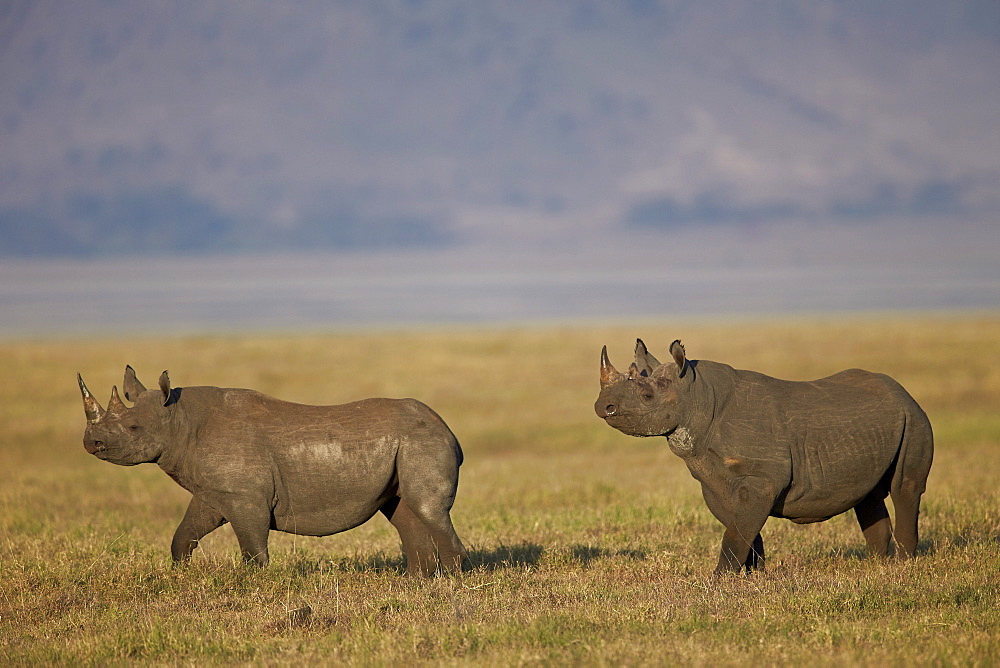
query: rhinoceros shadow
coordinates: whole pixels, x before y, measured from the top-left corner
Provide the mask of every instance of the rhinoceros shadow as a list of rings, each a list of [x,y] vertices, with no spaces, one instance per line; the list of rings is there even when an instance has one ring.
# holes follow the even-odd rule
[[[593,562],[599,559],[618,557],[625,558],[634,561],[641,561],[647,559],[647,553],[641,550],[611,550],[585,545],[576,545],[571,548],[570,552],[572,560],[579,563],[581,566],[588,567]]]
[[[827,552],[827,556],[849,560],[864,560],[872,558],[867,548],[862,545],[860,546],[844,547],[839,547],[832,549]],[[939,543],[943,544],[945,543],[956,544],[956,541],[943,541],[931,539],[929,540],[919,540],[915,550],[916,555],[931,555],[935,553],[939,547]]]
[[[396,572],[404,575],[406,571],[406,562],[402,555],[396,556],[389,556],[381,551],[370,556],[365,557],[317,558],[311,556],[295,555],[287,556],[288,561],[280,560],[276,563],[300,576],[310,576],[320,573],[335,571],[346,573],[371,571],[380,572]]]
[[[473,569],[481,569],[493,571],[505,568],[516,568],[537,565],[546,549],[534,543],[524,543],[513,547],[502,544],[493,550],[470,550],[470,561]],[[635,561],[647,559],[647,554],[640,550],[612,550],[586,545],[577,544],[568,548],[568,553],[563,558],[586,568],[596,560],[608,558],[624,558]]]
[[[532,543],[523,543],[511,546],[501,543],[498,547],[491,549],[473,549],[469,551],[469,560],[471,569],[482,569],[488,571],[494,571],[507,568],[523,568],[527,566],[532,566],[538,563],[544,551],[542,546]]]
[[[981,545],[1000,546],[1000,532],[993,533],[988,535],[978,535],[969,530],[964,530],[953,534],[942,535],[926,540],[921,540],[918,545],[917,554],[933,555],[951,548],[963,549],[970,546]]]
[[[504,569],[521,568],[538,565],[546,549],[539,544],[526,542],[515,545],[500,544],[493,548],[470,549],[466,571],[482,570],[492,572]],[[406,574],[406,563],[403,555],[391,556],[382,551],[366,557],[343,558],[332,562],[309,559],[300,561],[293,566],[303,576],[323,570],[325,563],[342,572],[371,571],[397,573],[401,575]],[[646,560],[648,554],[641,550],[612,550],[586,545],[577,544],[569,547],[563,559],[587,568],[596,560],[610,558],[623,558],[634,561]]]
[[[493,549],[469,549],[468,560],[464,571],[483,570],[491,572],[503,569],[520,568],[537,565],[544,551],[543,547],[534,543],[523,543],[515,545],[501,544]],[[397,572],[403,575],[406,571],[406,562],[402,556],[388,556],[382,552],[371,557],[341,560],[340,569],[346,571],[372,570]]]
[[[511,568],[521,568],[537,564],[544,550],[540,545],[529,543],[509,546],[501,543],[498,547],[491,549],[470,549],[468,562],[464,570],[468,571],[480,569],[490,571]],[[401,575],[406,574],[406,560],[401,554],[391,556],[383,551],[366,557],[341,558],[332,562],[307,559],[295,564],[294,568],[302,575],[306,575],[323,570],[324,564],[331,565],[340,572],[354,572],[369,571],[397,573]]]

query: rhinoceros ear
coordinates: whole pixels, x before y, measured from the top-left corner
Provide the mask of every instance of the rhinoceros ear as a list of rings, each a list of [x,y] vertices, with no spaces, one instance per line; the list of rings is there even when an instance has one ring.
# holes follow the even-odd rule
[[[649,376],[656,367],[660,366],[660,362],[652,355],[648,351],[643,341],[637,338],[635,352],[635,362],[642,376]]]
[[[675,340],[670,347],[670,352],[677,367],[678,371],[678,377],[684,377],[687,370],[687,363],[684,346],[681,344],[680,340]]]
[[[147,391],[144,385],[138,380],[132,367],[127,364],[125,371],[123,385],[124,396],[127,400],[134,402],[140,393]]]
[[[600,381],[602,389],[624,378],[624,374],[617,371],[610,362],[607,353],[607,347],[603,346],[601,356],[601,370]]]
[[[159,378],[158,384],[163,397],[163,405],[165,406],[169,403],[171,396],[171,390],[170,381],[167,370],[164,370]]]

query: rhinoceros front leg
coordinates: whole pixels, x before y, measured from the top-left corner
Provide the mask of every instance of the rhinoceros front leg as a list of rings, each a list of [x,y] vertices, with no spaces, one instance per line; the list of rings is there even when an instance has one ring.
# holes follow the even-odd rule
[[[732,521],[727,523],[722,543],[718,565],[715,570],[716,575],[727,572],[739,573],[745,568],[751,570],[763,564],[763,543],[760,532],[766,521],[774,504],[776,496],[768,482],[746,478],[732,493]]]
[[[191,501],[181,522],[176,530],[172,540],[171,549],[172,558],[176,562],[186,562],[191,556],[194,550],[198,546],[200,539],[226,522],[225,518],[215,510],[203,502],[198,496],[194,496]]]
[[[711,487],[703,484],[703,496],[711,512],[724,526],[729,527],[735,522],[736,514],[729,504],[714,492]],[[764,568],[764,548],[762,536],[758,532],[752,543],[743,565],[748,572]]]
[[[269,561],[268,546],[268,540],[272,519],[271,509],[265,502],[256,503],[251,499],[234,499],[229,502],[223,510],[235,533],[240,546],[243,558],[248,563],[253,562],[260,566],[267,566]]]

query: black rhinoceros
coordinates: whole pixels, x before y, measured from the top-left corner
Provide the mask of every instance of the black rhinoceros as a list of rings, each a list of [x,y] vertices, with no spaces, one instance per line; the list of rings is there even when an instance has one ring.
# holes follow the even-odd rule
[[[460,570],[467,555],[449,516],[456,494],[462,450],[451,430],[435,412],[417,400],[373,398],[341,405],[315,406],[285,402],[252,390],[211,387],[172,388],[165,370],[155,390],[146,390],[129,365],[125,372],[123,391],[134,407],[126,407],[113,387],[107,411],[97,403],[78,374],[87,421],[83,444],[88,452],[106,461],[127,466],[152,461],[194,496],[173,538],[171,550],[174,561],[186,561],[203,537],[228,521],[232,525],[245,560],[267,565],[270,529],[301,535],[324,536],[355,528],[381,510],[398,531],[410,574],[432,574],[437,570]]]
[[[693,477],[699,481],[709,510],[726,527],[716,573],[762,567],[764,552],[760,531],[769,516],[786,518],[798,523],[820,522],[854,508],[871,554],[886,556],[894,536],[899,557],[913,557],[917,545],[919,505],[932,461],[933,441],[931,426],[923,410],[897,382],[885,375],[854,369],[810,382],[785,381],[712,361],[687,359],[680,340],[670,346],[671,361],[661,365],[638,339],[633,363],[627,374],[618,372],[610,363],[605,346],[601,356],[601,390],[594,409],[610,426],[633,436],[667,436],[670,449],[683,459]],[[897,514],[894,533],[884,501],[890,494]]]

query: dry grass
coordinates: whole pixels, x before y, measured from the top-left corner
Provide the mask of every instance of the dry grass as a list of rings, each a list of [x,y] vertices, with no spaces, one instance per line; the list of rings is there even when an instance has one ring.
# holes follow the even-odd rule
[[[1000,477],[1000,317],[989,315],[795,320],[731,323],[654,323],[492,331],[469,329],[396,333],[7,342],[1,345],[0,415],[5,426],[0,449],[0,664],[142,662],[170,663],[689,664],[997,664],[1000,658],[1000,498],[995,481]],[[334,403],[371,395],[418,396],[438,410],[460,437],[467,454],[453,517],[476,565],[459,579],[406,579],[395,534],[381,516],[348,533],[318,540],[272,533],[272,565],[264,571],[243,567],[228,526],[208,537],[188,568],[169,565],[169,540],[189,497],[153,465],[117,468],[86,455],[80,443],[84,420],[73,374],[79,369],[103,402],[128,362],[149,385],[167,367],[175,384],[249,386],[297,402]],[[852,514],[804,527],[772,519],[763,532],[770,556],[766,574],[709,581],[722,533],[682,464],[656,439],[631,439],[604,426],[593,414],[600,346],[607,342],[613,361],[628,362],[637,334],[660,356],[673,338],[684,338],[690,357],[714,359],[788,378],[815,378],[853,365],[886,372],[900,380],[927,410],[935,427],[938,452],[925,498],[919,559],[909,564],[868,560]]]

